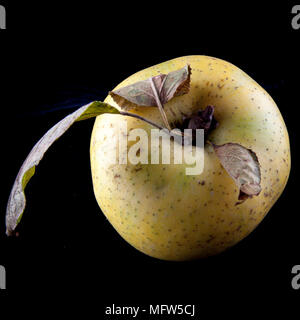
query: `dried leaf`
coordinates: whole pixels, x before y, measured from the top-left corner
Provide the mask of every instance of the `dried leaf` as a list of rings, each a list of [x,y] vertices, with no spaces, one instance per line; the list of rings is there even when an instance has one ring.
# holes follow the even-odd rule
[[[118,111],[115,107],[105,103],[96,101],[80,108],[73,113],[67,116],[48,131],[36,144],[31,151],[22,165],[17,176],[10,194],[7,206],[6,217],[6,231],[7,235],[13,235],[16,228],[20,221],[26,205],[25,188],[28,182],[35,173],[35,168],[43,157],[45,153],[54,142],[59,138],[76,122],[98,116],[105,113],[116,114],[133,117],[144,121],[157,128],[162,129],[159,125],[138,115],[127,112]]]
[[[214,116],[214,106],[210,105],[209,105],[203,110],[199,110],[198,112],[187,117],[183,117],[183,120],[181,125],[181,129],[183,130],[187,128],[188,129],[192,129],[192,139],[194,146],[196,142],[196,130],[199,129],[203,129],[204,131],[204,136],[206,137],[209,132],[213,130],[218,126],[218,122],[216,120]]]
[[[12,235],[16,227],[20,221],[26,204],[26,200],[24,191],[27,184],[35,172],[35,168],[43,157],[45,153],[51,145],[71,127],[74,122],[84,120],[105,113],[119,114],[120,112],[115,108],[105,103],[99,102],[94,102],[82,107],[62,120],[53,127],[38,141],[29,154],[21,167],[15,181],[8,201],[6,215],[6,231],[7,235]]]
[[[128,86],[110,92],[110,94],[116,103],[124,110],[130,110],[140,106],[153,107],[159,107],[158,102],[156,98],[156,94],[153,90],[153,86],[150,84],[153,82],[157,92],[161,104],[165,104],[174,97],[186,94],[189,91],[191,70],[190,66],[186,65],[184,68],[165,74],[161,74],[143,81],[140,81]]]
[[[261,192],[261,188],[260,184],[261,180],[260,168],[257,156],[253,151],[235,143],[229,143],[222,145],[218,146],[213,144],[214,149],[218,158],[225,169],[228,173],[233,179],[240,190],[240,192],[238,200],[241,200],[237,204],[241,203],[247,199],[257,195]]]
[[[206,135],[210,130],[214,129],[218,126],[218,122],[215,120],[214,115],[214,106],[209,105],[203,110],[201,110],[196,113],[198,114],[194,114],[189,117],[185,117],[183,120],[183,126],[184,128],[193,129],[204,129]]]

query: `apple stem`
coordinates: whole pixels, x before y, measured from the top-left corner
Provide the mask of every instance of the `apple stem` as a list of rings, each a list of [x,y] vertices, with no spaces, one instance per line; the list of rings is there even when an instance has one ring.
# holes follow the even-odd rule
[[[150,124],[151,125],[159,129],[164,131],[168,134],[171,134],[171,130],[166,130],[168,129],[164,128],[153,122],[152,121],[142,117],[136,114],[131,113],[123,111],[121,111],[120,114],[125,116],[129,116],[135,118],[136,118]],[[181,136],[185,136],[184,135],[182,132],[178,133],[177,131],[172,133],[174,134],[174,133]]]
[[[153,126],[161,130],[165,130],[166,129],[153,122],[136,114],[131,113],[123,111],[120,112],[121,115],[133,117],[148,123]]]

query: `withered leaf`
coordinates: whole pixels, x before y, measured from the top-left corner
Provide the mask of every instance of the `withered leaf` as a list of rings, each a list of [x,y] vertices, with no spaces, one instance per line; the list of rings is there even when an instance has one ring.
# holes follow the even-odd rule
[[[16,227],[20,221],[25,208],[26,202],[25,194],[24,190],[28,182],[35,173],[35,168],[43,157],[48,148],[71,127],[74,122],[84,120],[105,113],[111,113],[116,114],[120,113],[117,109],[105,103],[99,102],[93,102],[80,108],[62,120],[53,127],[37,142],[27,157],[22,165],[16,178],[8,201],[6,213],[6,231],[7,235],[12,235]]]
[[[244,147],[239,144],[235,143],[228,143],[223,145],[216,145],[212,144],[214,148],[216,154],[220,161],[222,165],[228,173],[233,179],[238,187],[240,191],[238,199],[241,201],[237,203],[238,205],[247,199],[258,195],[261,191],[261,185],[260,187],[261,178],[260,167],[258,159],[255,153],[251,150]]]
[[[161,74],[156,76],[113,91],[109,93],[122,110],[130,110],[140,106],[153,107],[159,107],[155,91],[154,93],[152,82],[154,85],[156,90],[161,104],[165,104],[174,97],[189,93],[191,69],[189,65],[187,65],[183,68],[166,74]]]
[[[63,119],[49,130],[35,145],[23,163],[16,178],[9,197],[6,213],[6,231],[7,235],[13,235],[17,226],[20,221],[26,205],[25,188],[28,182],[35,173],[35,168],[43,157],[45,153],[54,142],[59,138],[76,122],[98,116],[105,113],[122,115],[137,118],[150,124],[160,129],[164,129],[158,125],[138,115],[127,112],[118,111],[116,108],[106,103],[96,101],[80,108]]]
[[[194,129],[204,129],[205,134],[206,134],[211,130],[215,129],[218,125],[218,122],[215,120],[214,115],[214,106],[210,105],[209,105],[203,110],[201,110],[196,113],[198,114],[194,114],[188,117],[184,117],[183,120],[183,128]]]

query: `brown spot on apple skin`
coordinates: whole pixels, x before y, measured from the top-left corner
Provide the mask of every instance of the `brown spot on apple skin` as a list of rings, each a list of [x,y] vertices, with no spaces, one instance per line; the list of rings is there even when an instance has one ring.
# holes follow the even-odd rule
[[[214,235],[210,235],[209,237],[210,238],[206,240],[206,243],[209,243],[215,239],[215,236]]]

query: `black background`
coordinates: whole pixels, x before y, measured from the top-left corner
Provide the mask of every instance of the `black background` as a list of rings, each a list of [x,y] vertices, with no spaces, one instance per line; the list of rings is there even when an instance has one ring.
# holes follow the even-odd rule
[[[135,5],[131,3],[69,2],[44,1],[39,3],[27,2],[15,4],[2,1],[7,11],[7,30],[0,30],[1,182],[0,265],[5,265],[7,272],[7,297],[21,293],[36,292],[40,297],[51,291],[51,309],[55,310],[57,296],[62,293],[65,298],[74,293],[79,299],[88,298],[88,307],[84,310],[98,309],[98,319],[104,318],[104,306],[114,303],[133,305],[155,303],[193,303],[197,305],[197,316],[203,319],[210,318],[220,311],[222,316],[242,317],[244,313],[265,314],[284,312],[284,316],[295,311],[300,299],[300,291],[291,289],[292,266],[300,263],[299,227],[300,221],[297,203],[297,124],[299,73],[299,50],[300,30],[293,30],[291,24],[293,3],[270,4],[264,8],[261,4],[238,3],[234,5],[214,3],[205,6],[200,2],[169,3],[141,2]],[[129,75],[144,68],[176,57],[191,54],[201,54],[213,56],[229,61],[242,69],[263,86],[272,96],[280,109],[290,134],[293,167],[288,184],[283,194],[271,211],[253,233],[233,248],[215,257],[199,261],[179,263],[165,262],[148,257],[134,249],[119,236],[101,213],[93,194],[89,158],[89,141],[94,119],[76,125],[54,144],[38,167],[36,174],[27,187],[27,207],[18,230],[21,235],[17,238],[6,238],[5,233],[5,209],[10,190],[20,166],[35,142],[54,124],[77,108],[93,100],[103,100],[108,91]],[[79,309],[79,304],[73,305],[69,309]]]

